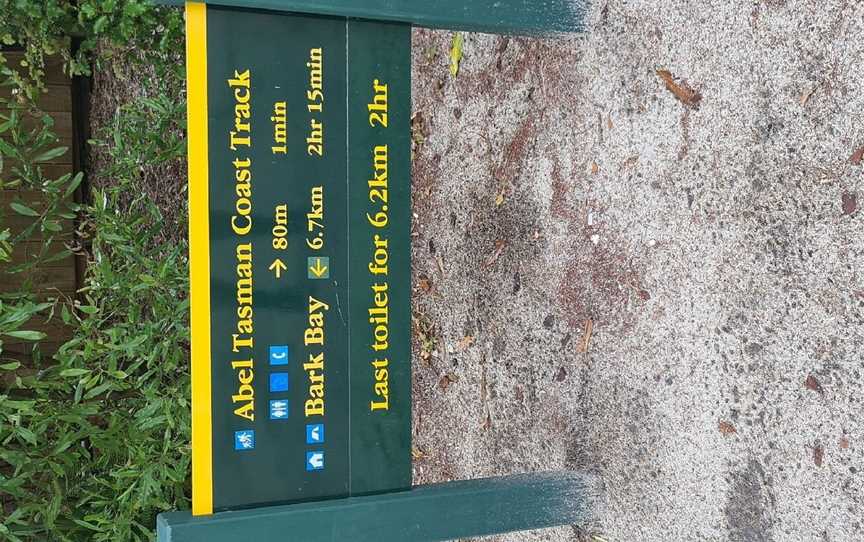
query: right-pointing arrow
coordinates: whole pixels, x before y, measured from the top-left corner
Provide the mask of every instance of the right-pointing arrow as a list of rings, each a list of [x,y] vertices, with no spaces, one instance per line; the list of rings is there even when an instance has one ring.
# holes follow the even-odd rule
[[[281,278],[281,273],[286,270],[287,270],[287,266],[280,260],[282,259],[276,258],[273,262],[268,269],[274,272],[277,279]]]

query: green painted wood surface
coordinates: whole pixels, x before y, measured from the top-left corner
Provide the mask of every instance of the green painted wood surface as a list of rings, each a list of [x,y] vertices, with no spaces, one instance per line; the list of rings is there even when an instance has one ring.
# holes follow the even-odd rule
[[[234,542],[242,540],[262,542],[432,542],[573,524],[583,524],[589,520],[595,496],[592,477],[574,472],[557,472],[455,482],[417,487],[409,491],[379,495],[221,513],[210,516],[193,517],[187,512],[164,513],[158,517],[158,542]]]
[[[361,18],[366,19],[404,22],[423,27],[508,34],[550,34],[580,32],[585,31],[585,19],[589,0],[342,0],[203,0],[208,4]],[[180,2],[170,1],[164,3],[178,4]]]
[[[207,63],[208,158],[209,224],[210,350],[209,369],[212,404],[203,423],[211,423],[212,510],[221,511],[403,490],[411,487],[410,135],[411,31],[408,24],[245,9],[206,5]],[[243,117],[242,103],[252,110]]]

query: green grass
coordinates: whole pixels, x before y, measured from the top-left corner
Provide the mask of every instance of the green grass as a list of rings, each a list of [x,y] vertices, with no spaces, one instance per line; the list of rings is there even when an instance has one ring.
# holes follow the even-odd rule
[[[0,262],[15,244],[38,232],[51,245],[63,217],[78,216],[78,242],[87,248],[88,261],[85,284],[78,301],[63,299],[39,300],[27,290],[0,296],[0,340],[32,340],[36,346],[32,360],[18,360],[0,350],[0,540],[83,540],[106,541],[153,540],[156,513],[189,506],[190,425],[188,355],[188,284],[185,240],[166,242],[164,213],[141,189],[149,169],[184,160],[185,105],[182,99],[182,13],[135,0],[83,0],[77,3],[35,0],[0,0],[0,40],[27,45],[27,66],[23,77],[0,62],[0,83],[20,89],[13,113],[0,118],[5,143],[0,146],[0,158],[18,163],[6,188],[42,190],[49,204],[38,213],[18,202],[0,211]],[[32,105],[42,88],[40,66],[46,54],[62,54],[71,73],[88,73],[104,60],[92,53],[104,50],[115,56],[114,62],[137,62],[155,77],[139,98],[117,109],[111,131],[97,135],[96,145],[110,164],[99,176],[109,180],[92,193],[91,201],[82,207],[62,203],[82,179],[78,175],[46,180],[40,168],[31,166],[41,155],[58,151],[50,120]],[[51,358],[39,355],[38,342],[43,337],[26,326],[36,314],[61,319],[75,328],[74,337]],[[11,236],[2,223],[11,212],[33,219],[28,235]],[[28,131],[20,126],[25,116],[43,120],[38,128]],[[73,35],[81,43],[77,53],[70,51]],[[176,204],[185,209],[185,194],[179,193]]]

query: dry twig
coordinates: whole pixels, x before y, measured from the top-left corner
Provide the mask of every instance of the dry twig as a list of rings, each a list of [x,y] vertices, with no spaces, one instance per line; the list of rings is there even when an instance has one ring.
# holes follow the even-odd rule
[[[583,337],[578,350],[579,353],[587,353],[589,349],[592,334],[593,330],[593,320],[587,319],[585,322],[585,329],[583,335]]]
[[[697,108],[702,98],[701,94],[689,86],[685,83],[680,83],[676,82],[674,76],[668,70],[660,69],[656,73],[664,82],[667,89],[683,103],[690,107]]]

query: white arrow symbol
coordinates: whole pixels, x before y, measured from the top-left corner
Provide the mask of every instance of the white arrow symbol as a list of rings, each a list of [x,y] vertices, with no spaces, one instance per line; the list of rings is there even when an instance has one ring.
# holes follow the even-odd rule
[[[314,427],[311,432],[313,440],[317,441],[321,438],[319,437],[320,433],[320,427]]]
[[[316,469],[319,469],[323,467],[323,453],[318,452],[311,455],[308,461],[311,466]]]

